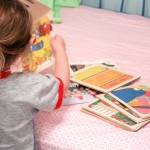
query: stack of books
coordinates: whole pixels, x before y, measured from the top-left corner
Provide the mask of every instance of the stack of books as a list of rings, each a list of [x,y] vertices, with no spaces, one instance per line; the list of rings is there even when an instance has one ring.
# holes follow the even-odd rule
[[[81,111],[94,116],[111,123],[122,128],[126,130],[132,131],[136,131],[145,125],[150,121],[150,82],[142,84],[135,85],[137,84],[131,84],[141,77],[133,75],[120,71],[116,65],[110,65],[114,63],[111,63],[97,62],[97,63],[85,65],[86,64],[82,64],[71,65],[71,71],[72,69],[71,78],[71,86],[70,86],[73,90],[67,90],[71,92],[70,93],[74,91],[74,93],[78,91],[83,91],[84,96],[84,90],[89,91],[87,90],[94,91],[93,95],[87,92],[91,97],[86,99],[86,96],[82,102],[82,97],[78,97],[79,102],[70,100],[71,105],[73,103],[87,102],[88,103],[82,104]],[[69,101],[68,95],[63,99]],[[77,91],[77,87],[81,89]],[[110,60],[105,62],[111,62]]]

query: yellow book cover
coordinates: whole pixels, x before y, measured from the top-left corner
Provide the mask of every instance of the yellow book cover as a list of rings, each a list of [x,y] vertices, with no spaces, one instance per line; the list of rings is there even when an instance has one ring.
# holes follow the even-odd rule
[[[54,60],[53,59],[52,52],[50,44],[50,36],[52,28],[51,25],[51,21],[47,18],[49,17],[44,17],[44,18],[40,20],[34,25],[32,33],[31,46],[32,53],[27,56],[25,60],[24,60],[22,64],[23,70],[35,71],[37,72],[47,68],[48,67],[52,64]]]

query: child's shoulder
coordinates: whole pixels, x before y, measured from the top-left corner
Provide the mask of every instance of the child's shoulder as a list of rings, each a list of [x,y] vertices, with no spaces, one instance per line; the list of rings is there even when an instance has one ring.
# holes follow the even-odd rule
[[[43,82],[41,83],[49,81],[51,79],[55,79],[55,77],[54,76],[49,74],[47,75],[43,75],[39,73],[29,72],[20,72],[18,73],[13,73],[10,77],[9,79],[14,80],[21,82],[25,82],[29,83],[30,81],[30,83],[33,82],[31,83]]]

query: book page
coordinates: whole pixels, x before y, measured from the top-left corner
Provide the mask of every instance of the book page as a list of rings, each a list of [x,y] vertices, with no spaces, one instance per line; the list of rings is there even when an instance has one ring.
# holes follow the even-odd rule
[[[72,71],[70,72],[74,72],[89,66],[95,64],[101,64],[108,67],[112,68],[116,70],[120,70],[120,69],[114,61],[110,59],[104,59],[102,60],[97,60],[89,62],[84,62],[86,61],[82,62],[72,62],[68,63],[70,64],[70,67]]]
[[[100,92],[87,87],[77,84],[79,83],[70,82],[70,83],[69,87],[64,96],[63,103],[63,105],[75,104],[79,103],[83,103],[87,102],[92,101],[94,97],[98,94],[102,93]],[[103,59],[105,60],[99,60],[91,62],[82,62],[70,63],[70,71],[71,73],[75,72],[79,70],[87,67],[94,64],[104,64],[106,66],[111,67],[109,68],[119,69],[119,68],[113,60],[107,59]]]
[[[143,118],[147,118],[150,117],[150,84],[138,84],[140,85],[135,85],[126,87],[116,90],[113,91],[109,93],[108,94],[112,97],[116,99],[123,104],[129,108],[141,117]]]
[[[75,72],[76,73],[73,73],[71,77],[71,81],[73,81],[85,86],[92,88],[99,91],[107,93],[108,92],[114,89],[124,85],[139,78],[129,74],[127,74],[123,72],[113,69],[110,68],[103,65],[98,64],[96,65],[92,65],[90,66]]]
[[[135,131],[137,130],[145,124],[149,122],[150,121],[146,121],[141,123],[137,123],[132,120],[118,111],[112,107],[107,103],[106,102],[101,100],[96,99],[91,102],[87,104],[82,105],[82,109],[84,109],[104,118],[116,125],[125,129],[132,130],[130,131]]]
[[[63,103],[62,105],[67,105],[72,104],[83,103],[87,102],[92,101],[94,97],[98,94],[100,94],[100,92],[96,91],[86,87],[80,85],[76,83],[70,82],[69,88],[66,92],[64,96]]]
[[[104,101],[106,102],[116,109],[120,112],[128,117],[134,121],[138,123],[141,122],[145,121],[145,120],[141,118],[133,111],[123,104],[116,99],[115,99],[107,94],[100,94],[95,96],[97,97],[95,98],[99,98],[99,99]]]

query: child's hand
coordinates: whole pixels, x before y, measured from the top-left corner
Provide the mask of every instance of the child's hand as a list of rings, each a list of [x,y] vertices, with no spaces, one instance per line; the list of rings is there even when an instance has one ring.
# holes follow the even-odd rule
[[[67,51],[66,50],[66,48],[65,43],[62,37],[58,35],[56,35],[52,38],[51,39],[51,46],[54,53],[55,54],[59,53]]]

